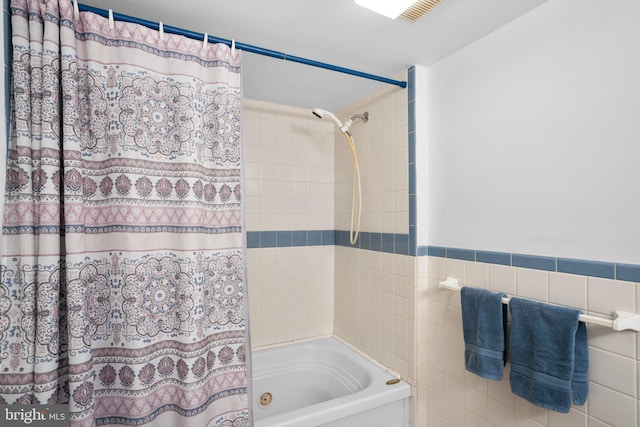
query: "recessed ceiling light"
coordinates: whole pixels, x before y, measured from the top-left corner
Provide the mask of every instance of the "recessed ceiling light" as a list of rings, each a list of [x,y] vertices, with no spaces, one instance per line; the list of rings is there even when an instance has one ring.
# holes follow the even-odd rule
[[[411,6],[416,0],[354,0],[356,4],[393,19],[397,18],[401,14]]]

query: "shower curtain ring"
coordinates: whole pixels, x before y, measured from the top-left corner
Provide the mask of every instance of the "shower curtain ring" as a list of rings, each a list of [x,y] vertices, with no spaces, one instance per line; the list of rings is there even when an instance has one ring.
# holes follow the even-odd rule
[[[159,30],[158,28],[159,34],[159,38],[160,40],[164,40],[164,26],[162,21],[160,21],[159,24]]]
[[[80,14],[79,9],[78,0],[73,0],[74,17],[76,20],[79,19]]]
[[[207,47],[208,43],[208,33],[206,32],[204,33],[203,42],[203,49],[205,49]]]
[[[113,11],[112,9],[109,9],[109,13],[108,17],[109,23],[109,28],[113,30],[115,28],[115,24],[114,20]]]

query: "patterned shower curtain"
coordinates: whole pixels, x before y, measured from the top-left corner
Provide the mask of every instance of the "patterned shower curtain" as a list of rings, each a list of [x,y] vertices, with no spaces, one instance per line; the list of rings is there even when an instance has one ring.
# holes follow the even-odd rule
[[[13,57],[12,128],[8,157],[0,289],[0,403],[69,403],[72,426],[124,425],[240,427],[248,425],[245,330],[244,265],[241,204],[241,122],[240,55],[224,45],[208,44],[174,35],[164,35],[136,24],[117,22],[112,30],[107,19],[85,11],[76,19],[70,0],[11,0]]]

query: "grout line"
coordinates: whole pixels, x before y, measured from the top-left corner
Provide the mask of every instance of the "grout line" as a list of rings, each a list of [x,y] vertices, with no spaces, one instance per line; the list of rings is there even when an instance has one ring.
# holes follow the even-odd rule
[[[413,386],[408,379],[404,378],[396,372],[382,364],[353,345],[337,335],[333,335],[333,338],[340,342],[365,359],[379,368],[383,370],[387,373],[395,377],[403,380],[409,384]]]

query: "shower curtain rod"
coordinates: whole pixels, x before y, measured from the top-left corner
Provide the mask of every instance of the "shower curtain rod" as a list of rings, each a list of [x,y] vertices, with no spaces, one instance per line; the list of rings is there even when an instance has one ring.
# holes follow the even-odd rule
[[[326,63],[284,53],[244,43],[235,42],[236,48],[247,52],[298,63],[343,73],[380,82],[398,86],[402,88],[407,88],[407,82],[396,80],[359,71]],[[160,26],[159,23],[118,13],[114,11],[113,18],[120,21],[134,23],[159,31]],[[163,29],[165,33],[171,33],[202,41],[204,38],[204,33],[200,33],[184,29],[163,24]],[[109,18],[109,11],[91,6],[78,4],[80,11],[88,11]],[[212,43],[223,43],[231,47],[232,40],[217,37],[208,35],[208,41]]]

